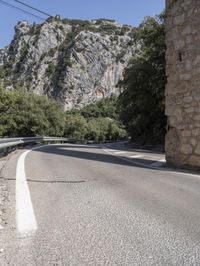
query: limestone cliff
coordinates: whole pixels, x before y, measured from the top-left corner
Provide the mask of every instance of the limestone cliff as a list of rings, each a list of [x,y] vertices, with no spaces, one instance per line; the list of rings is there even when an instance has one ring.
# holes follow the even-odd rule
[[[59,19],[59,17],[51,17],[42,24],[36,24],[30,25],[25,21],[19,22],[15,28],[15,35],[10,45],[5,48],[0,50],[0,78],[3,82],[5,88],[10,89],[20,87],[24,87],[38,94],[45,94],[49,96],[61,100],[65,110],[73,108],[79,108],[104,97],[108,97],[113,94],[119,94],[119,88],[117,88],[117,84],[123,73],[124,68],[126,67],[131,56],[136,53],[137,47],[133,41],[134,28],[128,25],[120,26],[114,21],[101,19],[90,21]]]

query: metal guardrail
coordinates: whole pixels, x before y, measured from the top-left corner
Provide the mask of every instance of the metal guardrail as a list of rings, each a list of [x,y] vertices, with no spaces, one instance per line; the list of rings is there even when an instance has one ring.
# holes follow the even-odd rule
[[[12,147],[20,145],[28,144],[29,143],[46,142],[67,142],[68,140],[67,138],[51,137],[24,137],[22,138],[0,138],[0,150],[3,150]]]
[[[86,140],[77,140],[68,138],[56,137],[20,137],[18,138],[0,138],[0,154],[1,152],[5,153],[9,152],[12,148],[21,146],[25,146],[25,144],[39,143],[46,142],[64,142],[82,144],[99,144],[102,142],[98,142]]]

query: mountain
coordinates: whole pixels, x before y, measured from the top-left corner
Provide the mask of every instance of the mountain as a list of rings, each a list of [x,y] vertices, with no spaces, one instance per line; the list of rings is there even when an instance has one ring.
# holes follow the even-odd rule
[[[80,108],[90,103],[109,96],[119,94],[118,81],[122,78],[123,72],[128,63],[129,59],[136,53],[138,48],[133,39],[135,28],[128,25],[119,26],[115,21],[102,19],[87,21],[62,19],[58,16],[49,18],[42,24],[33,24],[29,25],[27,21],[22,21],[17,24],[15,28],[15,35],[10,45],[0,50],[0,79],[6,89],[14,89],[20,87],[24,87],[37,94],[44,94],[59,100],[62,104],[65,110],[69,110],[73,108]]]

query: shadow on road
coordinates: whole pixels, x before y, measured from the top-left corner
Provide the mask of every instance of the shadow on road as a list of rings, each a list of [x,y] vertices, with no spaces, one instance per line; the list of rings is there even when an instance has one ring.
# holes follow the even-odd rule
[[[132,166],[143,168],[148,168],[148,166],[142,165],[141,166],[136,163],[146,164],[145,163],[145,159],[135,158],[134,157],[134,161],[130,161],[126,158],[124,156],[124,160],[116,156],[110,154],[102,153],[102,151],[101,147],[97,146],[70,146],[66,145],[66,147],[62,145],[54,145],[50,146],[43,147],[36,152],[40,152],[45,153],[61,156],[63,156],[85,160],[96,161],[104,163],[119,165],[128,166]],[[156,161],[154,160],[148,160],[148,165]],[[93,150],[91,151],[87,151],[87,149],[90,149],[93,148]],[[95,148],[97,152],[99,149],[99,153],[94,151]],[[84,149],[86,150],[80,150],[80,148]]]

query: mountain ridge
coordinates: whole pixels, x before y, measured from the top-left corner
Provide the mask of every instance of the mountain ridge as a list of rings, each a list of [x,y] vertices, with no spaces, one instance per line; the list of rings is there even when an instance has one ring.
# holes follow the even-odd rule
[[[43,24],[29,24],[25,21],[19,22],[15,27],[15,34],[11,44],[0,50],[0,78],[5,88],[11,90],[20,87],[24,87],[37,94],[43,94],[56,99],[62,103],[64,110],[69,110],[75,108],[80,108],[90,103],[112,95],[119,95],[120,91],[117,85],[119,81],[123,76],[123,71],[127,67],[129,59],[136,53],[139,48],[133,39],[135,28],[129,25],[119,25],[113,20],[102,19],[92,20],[76,20],[62,19],[58,16],[48,18]]]

